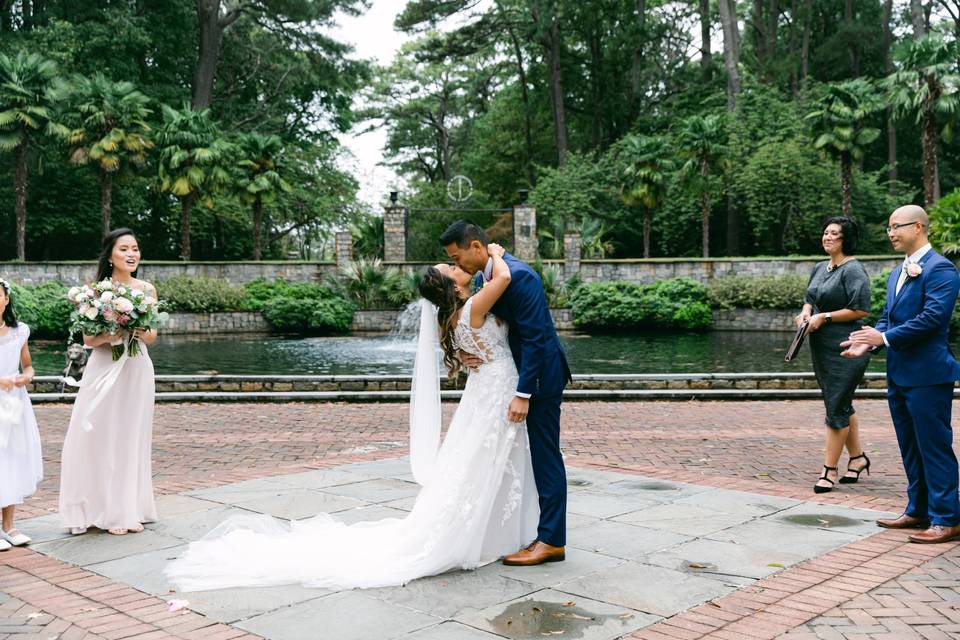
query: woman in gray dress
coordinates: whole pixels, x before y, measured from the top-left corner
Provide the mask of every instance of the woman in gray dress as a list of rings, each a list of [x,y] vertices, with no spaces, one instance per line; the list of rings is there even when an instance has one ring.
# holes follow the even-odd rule
[[[821,389],[826,410],[826,443],[822,475],[813,487],[816,494],[831,491],[838,480],[838,461],[845,446],[849,455],[846,471],[838,482],[844,484],[857,482],[863,470],[869,474],[870,461],[861,447],[857,416],[852,405],[854,392],[860,383],[869,361],[869,355],[854,359],[842,358],[840,344],[851,332],[861,328],[861,319],[868,315],[870,307],[870,280],[862,264],[853,257],[858,237],[857,225],[850,217],[830,217],[825,221],[822,236],[822,245],[830,259],[816,265],[810,278],[802,311],[795,319],[798,326],[805,320],[809,321],[808,336],[816,378]]]

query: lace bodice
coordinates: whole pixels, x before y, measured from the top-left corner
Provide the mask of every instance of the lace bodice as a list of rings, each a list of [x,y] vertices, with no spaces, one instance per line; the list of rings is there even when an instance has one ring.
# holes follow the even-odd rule
[[[471,327],[470,322],[471,307],[473,298],[467,300],[462,310],[455,332],[455,340],[457,347],[480,357],[487,363],[506,358],[513,358],[507,340],[508,325],[500,321],[492,314],[487,314],[482,326],[478,328]]]

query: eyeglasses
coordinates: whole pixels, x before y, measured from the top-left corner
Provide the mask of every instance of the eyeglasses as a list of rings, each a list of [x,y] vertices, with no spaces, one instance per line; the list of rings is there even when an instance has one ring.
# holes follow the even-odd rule
[[[923,226],[919,221],[913,221],[911,222],[899,223],[891,225],[886,227],[886,231],[888,234],[901,228],[906,227],[919,223]]]

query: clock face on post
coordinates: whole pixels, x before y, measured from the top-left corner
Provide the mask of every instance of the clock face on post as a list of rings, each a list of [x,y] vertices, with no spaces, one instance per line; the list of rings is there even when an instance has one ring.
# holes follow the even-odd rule
[[[465,176],[461,175],[456,175],[448,182],[447,189],[448,197],[455,202],[466,202],[472,196],[473,186],[471,180]]]

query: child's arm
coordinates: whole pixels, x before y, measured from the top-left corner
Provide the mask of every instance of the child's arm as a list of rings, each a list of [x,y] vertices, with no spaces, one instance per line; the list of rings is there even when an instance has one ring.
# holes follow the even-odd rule
[[[32,360],[28,345],[25,343],[21,349],[20,360],[21,374],[14,378],[14,384],[21,387],[25,386],[31,382],[35,376],[35,371],[32,365]]]

